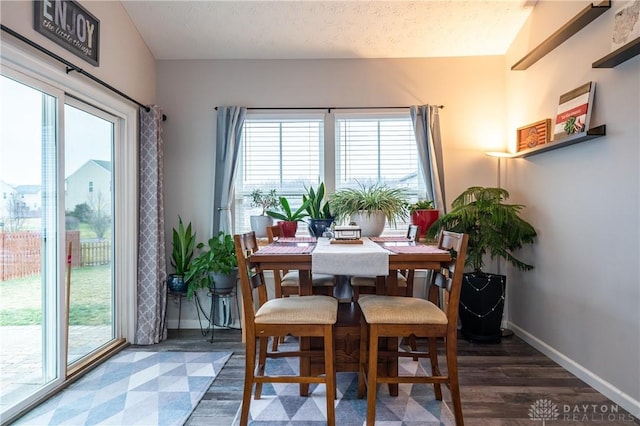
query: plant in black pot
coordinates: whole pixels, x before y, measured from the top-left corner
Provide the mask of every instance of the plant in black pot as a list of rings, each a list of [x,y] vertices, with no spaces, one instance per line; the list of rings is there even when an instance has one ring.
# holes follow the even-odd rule
[[[302,205],[293,211],[286,197],[281,196],[279,199],[280,205],[279,207],[280,211],[267,210],[267,215],[276,219],[280,220],[279,225],[282,230],[283,237],[294,237],[297,231],[298,222],[303,220],[307,215],[306,210],[310,200],[303,201]]]
[[[230,234],[220,231],[217,235],[209,239],[206,245],[200,242],[197,247],[200,251],[198,255],[193,261],[188,273],[186,277],[189,284],[187,293],[187,297],[191,298],[194,292],[201,288],[209,288],[218,293],[230,292],[235,287],[237,278],[238,266],[233,238]]]
[[[313,187],[305,188],[307,193],[303,195],[303,202],[308,200],[309,202],[306,208],[306,211],[308,215],[308,223],[309,233],[313,236],[318,237],[322,237],[325,231],[329,230],[334,220],[334,218],[330,211],[330,205],[325,199],[325,188],[324,183],[320,183],[316,191]]]
[[[273,226],[273,218],[266,214],[267,210],[278,205],[278,198],[275,188],[268,191],[264,191],[261,189],[254,189],[250,194],[252,207],[258,207],[262,210],[260,215],[251,215],[250,218],[251,229],[256,233],[256,237],[263,238],[267,236],[266,230],[268,226]]]
[[[168,275],[167,284],[170,292],[175,293],[183,293],[187,292],[188,282],[187,274],[191,266],[192,260],[194,253],[195,235],[192,231],[191,222],[185,226],[180,216],[179,221],[178,228],[173,228],[172,237],[172,243],[173,245],[170,262],[175,272]]]
[[[492,258],[498,257],[507,261],[517,268],[524,271],[532,269],[532,265],[525,263],[514,256],[514,252],[526,244],[533,243],[536,232],[532,226],[518,215],[525,205],[503,203],[509,196],[508,192],[501,188],[489,188],[473,186],[467,189],[452,202],[452,210],[438,219],[428,231],[427,237],[432,238],[441,230],[447,230],[469,234],[466,265],[474,270],[464,274],[460,300],[460,318],[462,325],[462,333],[465,338],[472,341],[499,342],[502,336],[501,326],[506,282],[506,276],[484,272],[484,261],[487,254]]]

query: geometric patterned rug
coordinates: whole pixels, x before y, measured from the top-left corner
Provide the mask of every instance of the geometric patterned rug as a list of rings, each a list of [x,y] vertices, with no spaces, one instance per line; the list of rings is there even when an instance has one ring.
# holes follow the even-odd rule
[[[308,397],[299,397],[299,384],[263,384],[261,399],[257,400],[252,398],[250,406],[250,426],[280,425],[301,426],[326,425],[325,384],[310,385],[310,393]],[[387,426],[410,426],[455,425],[452,413],[445,402],[435,400],[432,385],[418,384],[400,384],[398,397],[389,396],[387,385],[378,385],[376,408],[376,424]],[[336,424],[343,426],[361,426],[365,424],[366,414],[366,397],[358,400],[357,393],[358,376],[355,372],[342,372],[336,374],[337,389],[336,402]],[[298,370],[298,358],[280,358],[267,361],[267,372],[271,374],[296,374]],[[399,360],[399,370],[400,374],[426,375],[424,367],[430,368],[427,360],[418,363],[409,358]],[[298,345],[287,343],[282,345],[282,350],[292,350]],[[238,411],[233,426],[239,425],[240,410]]]
[[[99,366],[59,393],[31,411],[17,421],[17,425],[183,425],[226,362],[231,356],[231,352],[150,352],[125,349]]]

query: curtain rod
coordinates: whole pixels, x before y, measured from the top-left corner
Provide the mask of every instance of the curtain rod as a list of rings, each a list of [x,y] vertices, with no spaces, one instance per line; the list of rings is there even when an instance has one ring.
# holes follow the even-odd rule
[[[22,35],[9,28],[4,25],[0,24],[0,28],[14,37],[54,59],[66,66],[66,73],[68,74],[73,71],[77,72],[87,77],[126,99],[134,103],[143,108],[148,112],[151,111],[149,107],[137,101],[124,93],[98,78],[49,50]],[[166,115],[162,114],[163,121],[166,120]]]
[[[398,106],[376,107],[357,107],[347,106],[345,107],[247,107],[247,110],[327,110],[330,114],[331,110],[340,110],[363,109],[365,110],[370,109],[407,109],[411,107],[407,106]],[[443,109],[445,105],[434,105],[439,109]],[[217,111],[218,107],[213,108]]]

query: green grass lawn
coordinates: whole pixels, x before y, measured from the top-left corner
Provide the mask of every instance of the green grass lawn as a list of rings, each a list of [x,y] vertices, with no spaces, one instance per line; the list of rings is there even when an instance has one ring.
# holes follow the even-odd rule
[[[111,265],[75,268],[71,273],[71,286],[69,319],[70,325],[106,325],[111,324],[112,299],[111,276]],[[42,324],[42,304],[43,296],[41,278],[40,274],[29,277],[0,282],[0,326]]]

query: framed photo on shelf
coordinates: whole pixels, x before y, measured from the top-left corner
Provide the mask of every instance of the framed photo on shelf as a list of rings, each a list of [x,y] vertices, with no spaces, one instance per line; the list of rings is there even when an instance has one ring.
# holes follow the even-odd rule
[[[550,142],[550,137],[551,119],[548,118],[522,127],[517,129],[517,150],[518,152],[546,144]]]
[[[622,6],[615,11],[613,31],[612,32],[612,52],[640,38],[640,0],[633,0],[631,1],[622,2]]]
[[[589,82],[560,96],[558,109],[554,123],[554,141],[569,138],[585,135],[589,128],[595,89],[595,82]]]

